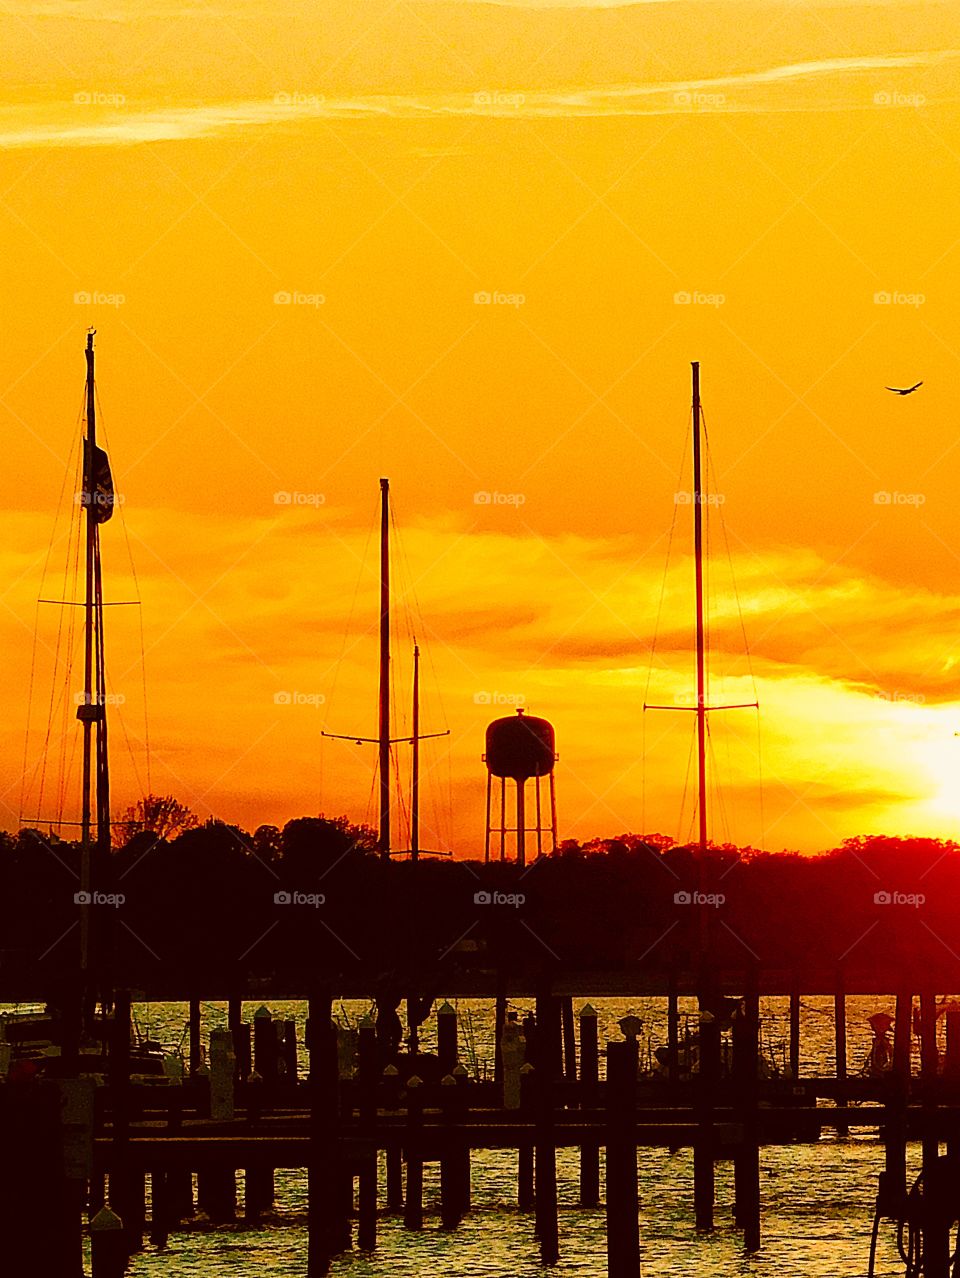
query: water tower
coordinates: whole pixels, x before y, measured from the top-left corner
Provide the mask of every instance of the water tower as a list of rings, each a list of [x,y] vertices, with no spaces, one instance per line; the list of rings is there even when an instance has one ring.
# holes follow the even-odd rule
[[[525,865],[526,834],[535,834],[538,855],[543,853],[543,833],[550,832],[552,852],[557,848],[557,828],[554,767],[556,759],[554,726],[545,719],[527,715],[520,709],[515,717],[504,717],[491,722],[486,731],[486,750],[484,758],[488,771],[486,805],[485,861],[490,862],[491,834],[499,834],[500,860],[506,860],[507,834],[516,835],[516,860],[521,867]],[[535,825],[527,826],[525,786],[531,778],[535,783]],[[515,782],[515,826],[507,826],[507,779]],[[493,781],[496,776],[500,781],[499,825],[491,824]],[[540,780],[549,777],[549,823],[544,825]]]

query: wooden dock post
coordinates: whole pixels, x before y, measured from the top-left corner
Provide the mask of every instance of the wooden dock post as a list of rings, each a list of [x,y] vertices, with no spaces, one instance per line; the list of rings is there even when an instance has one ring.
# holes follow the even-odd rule
[[[534,1153],[533,1144],[523,1140],[518,1147],[518,1189],[517,1194],[518,1210],[525,1212],[531,1210],[534,1205]],[[520,1068],[521,1092],[521,1110],[529,1119],[534,1115],[535,1101],[533,1090],[535,1086],[535,1069],[529,1061]]]
[[[113,1209],[122,1221],[128,1255],[142,1250],[145,1219],[145,1186],[143,1173],[133,1171],[128,1164],[130,1108],[129,1076],[130,1072],[131,1004],[129,991],[116,991],[114,1002],[114,1021],[109,1049],[110,1098],[113,1134],[109,1183],[109,1199]]]
[[[102,1206],[90,1222],[90,1228],[92,1278],[122,1278],[126,1272],[128,1259],[123,1224],[120,1218],[107,1206]]]
[[[469,1139],[464,1139],[458,1143],[456,1160],[461,1216],[470,1210],[472,1193],[471,1151]],[[453,1073],[457,1085],[456,1092],[456,1112],[458,1121],[463,1122],[468,1118],[470,1106],[470,1080],[466,1069],[462,1063],[456,1066]]]
[[[358,1062],[359,1103],[358,1115],[360,1136],[371,1142],[373,1149],[372,1156],[365,1158],[358,1174],[358,1246],[365,1251],[375,1250],[377,1238],[377,1209],[378,1163],[376,1136],[379,1073],[376,1028],[371,1018],[363,1017],[359,1025]]]
[[[234,1049],[236,1060],[236,1077],[239,1083],[245,1083],[253,1072],[252,1039],[252,1028],[250,1024],[242,1022],[233,1030],[234,1044]]]
[[[231,998],[228,1002],[228,1027],[233,1038],[233,1048],[235,1063],[235,1081],[240,1084],[246,1076],[241,1070],[241,1047],[240,1042],[242,1022],[242,1001],[238,998]]]
[[[572,996],[563,996],[560,1001],[563,1057],[563,1077],[568,1084],[574,1084],[577,1079],[577,1056],[575,1032],[575,1026]]]
[[[558,1059],[559,1034],[543,1032],[546,1024],[559,1026],[559,1018],[552,1015],[557,1007],[548,987],[537,995],[537,1021],[540,1031],[537,1036],[538,1062],[534,1075],[535,1135],[534,1170],[535,1181],[534,1200],[536,1225],[535,1232],[540,1244],[541,1260],[544,1265],[556,1264],[559,1258],[558,1213],[553,1093],[554,1071]]]
[[[268,1008],[261,1005],[254,1014],[253,1025],[253,1047],[255,1072],[262,1078],[267,1096],[273,1097],[278,1077],[279,1052],[278,1048],[277,1027]]]
[[[946,1045],[943,1077],[947,1093],[947,1103],[956,1105],[958,1097],[958,1083],[960,1083],[960,1004],[952,1002],[948,1005],[945,1016]],[[947,1135],[947,1155],[954,1160],[960,1159],[960,1135]]]
[[[329,990],[316,990],[310,997],[307,1042],[310,1064],[309,1079],[310,1103],[310,1144],[308,1174],[308,1278],[322,1278],[328,1273],[332,1257],[350,1245],[350,1221],[343,1220],[339,1148],[338,1060],[335,1028],[332,1021],[332,1005]]]
[[[291,1087],[296,1087],[298,1081],[299,1061],[297,1034],[297,1026],[295,1020],[285,1020],[283,1024],[283,1036],[281,1052],[282,1074],[283,1083]]]
[[[197,1172],[198,1190],[197,1200],[199,1209],[204,1212],[211,1222],[221,1224],[232,1222],[236,1216],[236,1174],[233,1168],[218,1167],[207,1167]]]
[[[925,1183],[929,1182],[939,1157],[939,1138],[936,1125],[937,1111],[938,1055],[936,1031],[937,1027],[936,995],[932,991],[923,990],[920,994],[921,1067],[922,1121],[922,1165]]]
[[[636,1083],[639,1045],[634,1037],[621,1042],[612,1042],[607,1045],[606,1148],[606,1198],[608,1278],[640,1278],[640,1263],[636,1145]]]
[[[388,1213],[393,1214],[402,1213],[404,1204],[403,1171],[402,1151],[400,1145],[392,1142],[386,1148],[386,1209]]]
[[[458,1036],[457,1013],[450,1003],[445,1001],[437,1011],[437,1028],[438,1058],[441,1075],[452,1073],[458,1059]]]
[[[887,1093],[884,1122],[885,1168],[881,1176],[879,1199],[882,1213],[889,1218],[897,1218],[906,1198],[906,1111],[909,1093],[911,1060],[912,994],[902,990],[896,996],[893,1067],[886,1081]]]
[[[754,1252],[760,1249],[761,1225],[758,1092],[759,1054],[759,1003],[756,974],[752,971],[748,977],[743,1005],[733,1022],[733,1071],[737,1113],[742,1129],[742,1140],[734,1159],[735,1193],[735,1223],[744,1230],[744,1245],[747,1252]]]
[[[504,1027],[507,1022],[507,986],[504,972],[502,968],[498,968],[495,1004],[494,1072],[494,1082],[500,1084],[503,1080],[503,1071],[504,1065],[501,1047]]]
[[[188,1056],[189,1076],[192,1079],[196,1077],[202,1061],[201,1044],[201,1004],[199,999],[189,999],[188,1022],[189,1058]]]
[[[598,1019],[596,1010],[588,1002],[579,1012],[580,1042],[580,1105],[584,1108],[595,1108],[598,1102],[599,1065]],[[580,1148],[580,1175],[579,1198],[580,1205],[585,1208],[595,1208],[599,1205],[600,1193],[600,1142],[584,1140]]]
[[[801,1042],[801,994],[799,986],[799,975],[794,971],[792,979],[789,1007],[789,1066],[791,1075],[794,1081],[798,1080],[800,1076]]]
[[[422,1124],[423,1103],[420,1089],[422,1084],[420,1078],[414,1074],[407,1082],[407,1125],[404,1139],[407,1165],[406,1190],[404,1205],[404,1224],[407,1229],[420,1231],[423,1227],[423,1169]]]
[[[459,1169],[454,1144],[454,1136],[457,1113],[456,1079],[450,1073],[441,1078],[441,1106],[444,1122],[440,1163],[441,1197],[441,1227],[450,1231],[457,1226],[461,1218],[460,1201]]]
[[[847,1107],[847,1098],[845,1092],[847,1076],[847,1045],[845,992],[843,973],[839,971],[836,978],[837,984],[834,999],[836,1078],[838,1085],[837,1108],[844,1111]],[[838,1116],[837,1125],[837,1136],[843,1138],[849,1134],[849,1128],[845,1120]]]
[[[713,1112],[714,1094],[720,1076],[720,1028],[715,1016],[709,1009],[707,999],[701,996],[699,1026],[699,1065],[696,1094],[696,1107],[699,1127],[694,1146],[694,1196],[696,1228],[701,1231],[713,1230],[715,1193]]]
[[[671,969],[669,976],[668,995],[668,1047],[667,1055],[668,1077],[671,1084],[676,1085],[679,1079],[679,1004],[676,971]]]

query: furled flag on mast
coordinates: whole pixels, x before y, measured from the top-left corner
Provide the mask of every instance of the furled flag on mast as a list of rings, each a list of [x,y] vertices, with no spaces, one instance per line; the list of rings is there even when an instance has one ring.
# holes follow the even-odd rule
[[[115,502],[115,496],[108,456],[105,451],[93,445],[91,465],[91,447],[88,440],[84,442],[85,479],[83,497],[83,504],[93,506],[96,523],[103,523],[110,519],[113,513]]]

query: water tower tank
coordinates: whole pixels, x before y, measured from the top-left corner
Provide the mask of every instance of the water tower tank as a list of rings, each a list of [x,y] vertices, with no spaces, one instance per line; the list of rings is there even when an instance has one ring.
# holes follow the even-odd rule
[[[541,718],[525,715],[519,710],[517,716],[502,718],[491,722],[486,731],[486,747],[485,758],[489,772],[494,776],[513,779],[522,782],[534,776],[547,776],[553,772],[556,757],[554,728],[550,722]]]

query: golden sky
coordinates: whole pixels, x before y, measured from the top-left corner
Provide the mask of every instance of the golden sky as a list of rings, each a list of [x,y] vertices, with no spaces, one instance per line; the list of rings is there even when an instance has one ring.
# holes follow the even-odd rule
[[[3,305],[0,394],[7,479],[0,619],[8,672],[0,739],[3,824],[17,824],[38,597],[63,584],[87,324],[97,326],[99,396],[124,515],[102,531],[109,599],[142,598],[152,788],[249,827],[321,810],[371,818],[372,749],[321,741],[320,730],[375,732],[375,525],[379,475],[391,477],[398,521],[397,700],[406,707],[413,628],[425,649],[425,730],[450,726],[450,741],[426,745],[425,841],[476,850],[483,825],[483,731],[492,709],[518,699],[557,724],[560,833],[585,837],[643,829],[690,835],[689,715],[642,714],[643,700],[682,703],[693,689],[690,510],[673,499],[688,488],[689,361],[700,359],[718,505],[711,509],[712,689],[717,699],[761,701],[760,720],[746,710],[713,717],[714,837],[814,850],[858,832],[958,834],[960,697],[954,637],[960,605],[959,453],[950,387],[958,366],[960,7],[953,3],[650,0],[636,4],[365,0],[281,4],[8,0],[0,13],[0,252]],[[108,614],[116,805],[134,800],[147,775],[137,610]],[[43,746],[57,613],[41,608],[27,761],[34,766]],[[671,547],[653,669],[650,656],[669,542]],[[903,399],[883,389],[924,380],[919,393]],[[752,656],[746,661],[733,577]],[[475,493],[515,498],[477,505]]]

